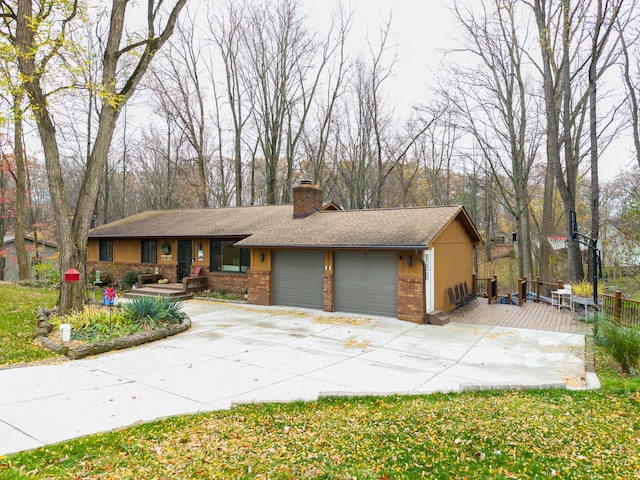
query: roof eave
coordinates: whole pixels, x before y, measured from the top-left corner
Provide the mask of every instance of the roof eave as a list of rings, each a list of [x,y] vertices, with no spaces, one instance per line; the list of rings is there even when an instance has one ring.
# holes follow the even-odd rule
[[[239,242],[234,245],[244,248],[288,249],[333,250],[391,250],[395,251],[400,250],[406,251],[423,250],[427,249],[427,245],[391,245],[369,244],[259,244],[255,243],[247,244],[238,244]]]

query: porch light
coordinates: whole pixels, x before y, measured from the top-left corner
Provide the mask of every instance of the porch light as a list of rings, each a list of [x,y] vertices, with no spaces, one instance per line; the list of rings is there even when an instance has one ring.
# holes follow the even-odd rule
[[[412,257],[413,256],[409,255],[407,257],[407,263],[408,267],[411,267],[412,265]]]

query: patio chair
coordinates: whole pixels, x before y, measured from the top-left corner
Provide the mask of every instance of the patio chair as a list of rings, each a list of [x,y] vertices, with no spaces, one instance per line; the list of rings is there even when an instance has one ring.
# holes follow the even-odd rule
[[[458,298],[457,300],[455,296],[454,297],[453,289],[448,287],[447,291],[449,298],[450,304],[454,305],[454,309],[456,309],[463,305],[462,304]]]
[[[464,289],[464,293],[466,300],[467,298],[467,303],[472,303],[477,297],[478,296],[470,292],[468,288],[467,282],[466,279],[463,283]]]

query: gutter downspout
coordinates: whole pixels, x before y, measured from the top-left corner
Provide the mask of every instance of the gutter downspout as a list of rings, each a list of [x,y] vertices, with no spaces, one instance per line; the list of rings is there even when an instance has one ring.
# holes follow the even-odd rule
[[[419,250],[415,249],[415,253],[419,260],[422,265],[423,279],[422,291],[423,295],[423,300],[422,304],[424,313],[423,318],[423,324],[427,324],[427,316],[426,299],[427,301],[426,294],[426,264],[422,255],[419,254]]]

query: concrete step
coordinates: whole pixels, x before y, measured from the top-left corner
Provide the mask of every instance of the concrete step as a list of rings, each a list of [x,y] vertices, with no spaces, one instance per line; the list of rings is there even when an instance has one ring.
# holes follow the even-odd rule
[[[123,298],[134,298],[143,296],[158,297],[185,300],[191,299],[194,295],[192,293],[182,290],[163,288],[146,287],[135,289],[123,294]]]
[[[427,314],[427,323],[432,325],[443,326],[450,322],[450,316],[440,311],[432,311]]]

